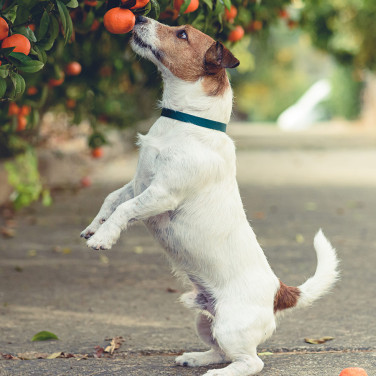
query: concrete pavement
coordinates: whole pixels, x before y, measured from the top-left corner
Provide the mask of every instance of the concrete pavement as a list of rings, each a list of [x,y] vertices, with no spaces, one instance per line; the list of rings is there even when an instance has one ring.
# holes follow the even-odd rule
[[[31,360],[0,360],[0,375],[200,375],[210,368],[190,369],[173,366],[174,355],[183,351],[205,349],[193,332],[193,315],[178,303],[177,298],[185,288],[174,278],[160,248],[142,225],[134,225],[111,251],[98,253],[86,248],[79,234],[96,212],[106,194],[129,180],[135,169],[136,155],[129,154],[101,165],[94,177],[94,185],[77,193],[63,192],[56,195],[54,205],[47,209],[37,204],[16,216],[16,237],[0,240],[0,353],[26,358]],[[263,359],[266,367],[261,374],[267,376],[337,375],[345,367],[356,366],[365,368],[369,376],[376,375],[375,264],[376,161],[375,132],[338,128],[324,128],[298,134],[283,134],[274,128],[246,127],[235,124],[230,130],[238,144],[238,176],[241,194],[251,223],[275,272],[286,284],[299,285],[315,271],[316,262],[312,242],[315,232],[321,227],[338,251],[341,262],[342,277],[332,293],[314,304],[312,308],[286,314],[273,337],[259,347]],[[112,358],[95,358],[96,346],[106,347],[114,336],[122,336],[125,341]],[[31,342],[32,335],[42,330],[49,330],[59,337],[59,341]],[[75,354],[75,358],[59,359],[31,359],[37,356],[56,352]],[[335,338],[318,346],[305,343],[304,338],[319,338],[326,336]]]

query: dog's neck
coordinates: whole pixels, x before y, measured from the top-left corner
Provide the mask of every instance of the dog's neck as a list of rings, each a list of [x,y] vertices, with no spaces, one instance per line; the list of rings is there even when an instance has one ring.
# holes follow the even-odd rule
[[[174,76],[169,72],[162,72],[164,87],[163,96],[160,105],[163,107],[183,112],[216,121],[222,122],[227,124],[229,122],[232,110],[232,104],[233,100],[232,91],[229,84],[223,94],[212,96],[205,93],[202,84],[202,79],[195,82],[188,82],[180,79]]]

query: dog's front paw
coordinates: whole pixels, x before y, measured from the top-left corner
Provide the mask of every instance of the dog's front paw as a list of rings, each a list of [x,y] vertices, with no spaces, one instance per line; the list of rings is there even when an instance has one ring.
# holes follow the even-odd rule
[[[106,250],[111,248],[117,241],[119,237],[121,232],[120,228],[114,225],[102,225],[89,239],[87,242],[87,246],[92,248],[96,250]]]
[[[95,219],[93,221],[86,229],[81,232],[80,236],[86,239],[88,239],[94,235],[95,233],[106,220],[107,219],[103,218],[99,220]]]

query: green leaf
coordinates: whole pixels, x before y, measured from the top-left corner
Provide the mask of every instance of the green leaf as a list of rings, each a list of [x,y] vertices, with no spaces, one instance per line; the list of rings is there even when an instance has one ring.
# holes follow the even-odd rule
[[[35,334],[31,340],[32,341],[37,341],[52,340],[58,340],[58,337],[53,333],[46,331],[42,331],[36,334]]]
[[[208,6],[210,10],[213,10],[213,1],[211,0],[203,0],[204,3]]]
[[[65,5],[68,7],[73,8],[77,8],[78,6],[79,5],[77,0],[71,0]]]
[[[34,73],[40,70],[44,67],[44,63],[38,60],[31,60],[31,61],[27,63],[20,66],[19,67],[20,70],[26,73]]]
[[[184,0],[184,1],[179,11],[180,14],[183,14],[187,9],[190,4],[191,0]]]
[[[5,94],[7,86],[6,84],[6,80],[2,78],[0,78],[0,98],[2,98]]]
[[[18,5],[13,5],[13,4],[7,8],[3,13],[2,11],[2,17],[4,17],[12,23],[14,23],[15,20],[17,15],[17,11]]]
[[[56,17],[52,16],[50,18],[50,24],[48,33],[48,37],[39,42],[38,43],[38,47],[46,51],[48,51],[52,48],[57,37],[59,33],[59,23]]]
[[[59,12],[61,23],[62,21],[63,30],[65,37],[65,44],[68,42],[73,32],[73,24],[68,10],[65,4],[60,1],[61,0],[57,0],[57,4]]]
[[[33,59],[30,58],[30,57],[22,53],[16,52],[11,52],[13,53],[9,54],[8,58],[13,61],[15,59],[20,62],[23,63],[25,63]]]
[[[40,61],[44,64],[46,64],[47,60],[47,56],[46,52],[42,49],[35,45],[34,46],[31,50],[29,54],[36,55]]]
[[[11,72],[10,75],[14,88],[14,93],[15,97],[16,97],[22,94],[25,90],[25,82],[23,77],[17,73],[13,72]]]
[[[14,47],[7,47],[9,48],[4,48],[0,49],[1,56],[2,55],[6,57],[16,48]]]
[[[155,19],[158,20],[160,15],[160,6],[157,0],[151,0],[151,3],[154,9],[155,15]]]
[[[9,69],[10,65],[8,64],[4,65],[1,65],[0,68],[0,77],[4,78],[8,77],[9,73]]]
[[[38,41],[44,38],[48,30],[48,29],[50,22],[50,17],[47,11],[44,11],[40,21],[39,27],[37,30],[37,39]]]
[[[229,10],[230,10],[231,6],[231,0],[223,0],[224,2],[225,7]]]

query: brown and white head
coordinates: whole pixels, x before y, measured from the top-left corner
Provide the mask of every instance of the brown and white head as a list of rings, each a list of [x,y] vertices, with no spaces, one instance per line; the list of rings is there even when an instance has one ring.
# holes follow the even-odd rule
[[[221,43],[216,41],[209,36],[189,25],[171,27],[148,18],[138,16],[136,20],[131,45],[134,51],[141,56],[153,62],[161,72],[164,82],[164,93],[162,104],[178,110],[189,110],[193,112],[205,111],[210,102],[215,103],[220,99],[228,102],[226,114],[221,118],[230,116],[232,105],[232,92],[226,72],[226,68],[236,68],[240,63],[229,50]],[[203,97],[205,97],[207,103],[203,103]]]

